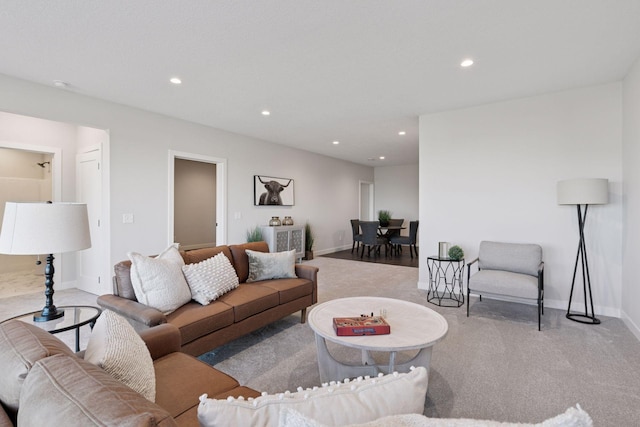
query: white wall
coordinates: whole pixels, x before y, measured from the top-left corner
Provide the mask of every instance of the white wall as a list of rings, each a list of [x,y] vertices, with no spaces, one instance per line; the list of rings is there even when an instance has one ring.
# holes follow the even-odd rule
[[[610,183],[610,201],[608,205],[590,207],[585,231],[596,315],[620,316],[621,303],[622,180],[621,157],[621,83],[604,85],[422,116],[420,120],[420,235],[423,248],[421,254],[436,253],[438,241],[449,241],[462,247],[468,261],[476,258],[480,240],[539,243],[543,248],[545,264],[545,306],[566,309],[578,242],[577,215],[574,207],[556,205],[556,185],[559,180],[582,177],[608,178]],[[426,288],[428,283],[427,257],[421,257],[419,287]],[[582,297],[574,295],[574,302],[583,301]]]
[[[640,157],[640,60],[638,60],[623,82],[623,195],[624,217],[622,290],[622,317],[628,326],[640,340],[640,286],[638,265],[640,265],[640,171],[639,165]]]
[[[418,219],[419,215],[419,168],[417,163],[412,165],[376,167],[374,172],[375,180],[375,209],[376,215],[379,210],[390,210],[393,218],[405,218],[404,226],[408,227],[409,221]],[[408,229],[401,234],[408,235]]]
[[[373,168],[342,161],[147,112],[57,89],[0,75],[0,110],[20,114],[108,130],[110,135],[111,257],[110,264],[126,258],[128,250],[149,254],[160,252],[167,245],[168,213],[168,151],[173,150],[228,159],[227,181],[229,190],[227,203],[228,243],[245,242],[247,228],[260,224],[265,224],[272,215],[291,215],[296,223],[310,222],[316,235],[315,251],[320,253],[333,251],[335,247],[350,246],[351,233],[349,219],[358,217],[359,205],[358,198],[359,180],[373,181]],[[253,174],[293,178],[295,182],[295,207],[253,207]],[[134,224],[122,224],[122,213],[134,213]],[[236,213],[240,213],[240,219],[234,219]]]

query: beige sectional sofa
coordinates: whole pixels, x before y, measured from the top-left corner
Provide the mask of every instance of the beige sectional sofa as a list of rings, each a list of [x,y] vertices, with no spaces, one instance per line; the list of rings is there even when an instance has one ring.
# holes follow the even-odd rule
[[[275,279],[246,283],[249,273],[249,260],[245,250],[269,252],[266,242],[253,242],[251,243],[185,251],[180,252],[186,264],[197,263],[221,253],[228,257],[239,278],[240,286],[222,296],[208,305],[204,306],[194,301],[189,302],[168,315],[137,301],[131,281],[131,261],[122,261],[115,265],[114,294],[100,296],[97,301],[102,308],[111,310],[127,318],[139,330],[165,323],[170,323],[180,329],[182,352],[197,356],[300,310],[302,323],[306,321],[306,308],[317,302],[317,278],[318,268],[308,265],[296,264],[295,269],[296,278]]]

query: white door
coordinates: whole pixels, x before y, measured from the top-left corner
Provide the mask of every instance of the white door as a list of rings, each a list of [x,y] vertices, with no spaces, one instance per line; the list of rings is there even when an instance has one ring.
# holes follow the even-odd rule
[[[91,248],[79,252],[78,259],[78,273],[77,288],[98,295],[109,292],[108,280],[102,278],[100,272],[100,261],[103,257],[104,242],[101,230],[102,194],[102,172],[100,163],[101,151],[97,150],[85,153],[78,154],[76,160],[77,201],[87,204],[91,238]]]

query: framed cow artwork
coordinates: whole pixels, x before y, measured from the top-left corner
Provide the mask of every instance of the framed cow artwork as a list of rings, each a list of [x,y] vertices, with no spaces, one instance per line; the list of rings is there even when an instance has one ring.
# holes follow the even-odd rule
[[[294,180],[287,178],[281,178],[266,176],[254,175],[254,206],[261,206],[277,205],[282,206],[294,206]]]

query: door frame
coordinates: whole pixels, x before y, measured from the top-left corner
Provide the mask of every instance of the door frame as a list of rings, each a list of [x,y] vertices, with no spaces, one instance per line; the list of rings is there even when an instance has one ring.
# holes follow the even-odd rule
[[[180,159],[216,164],[216,245],[223,245],[227,243],[227,171],[227,159],[194,153],[169,150],[168,155],[168,226],[167,245],[174,243],[174,224],[175,182],[175,160]]]

